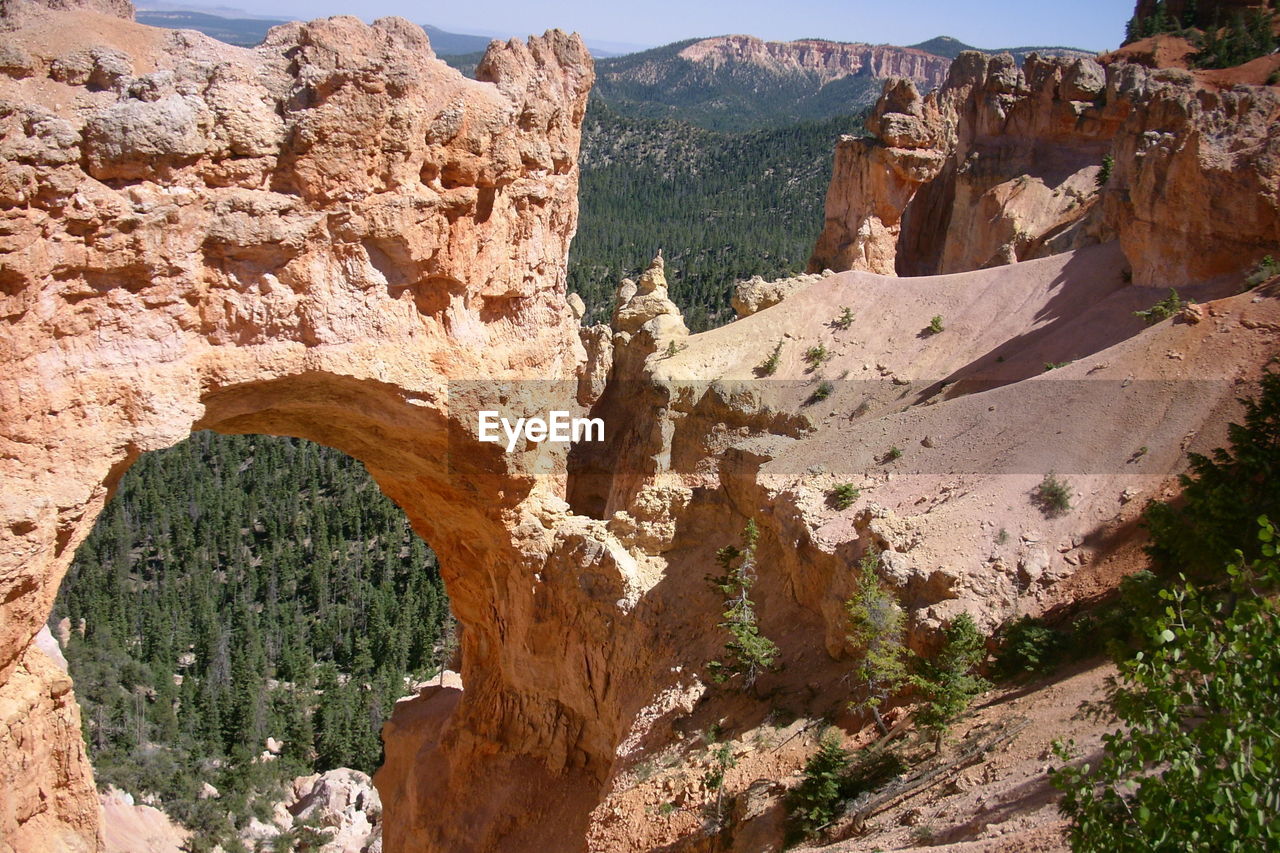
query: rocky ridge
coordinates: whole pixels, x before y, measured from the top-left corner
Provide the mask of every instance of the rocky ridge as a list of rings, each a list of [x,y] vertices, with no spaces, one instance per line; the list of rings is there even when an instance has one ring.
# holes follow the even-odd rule
[[[1280,232],[1280,197],[1276,165],[1280,141],[1271,130],[1280,119],[1280,97],[1274,87],[1206,85],[1184,69],[1149,69],[1117,57],[1106,61],[1031,57],[1019,68],[1010,57],[964,53],[954,62],[945,85],[922,98],[909,80],[889,81],[867,124],[871,137],[841,139],[826,204],[826,221],[808,268],[857,269],[904,276],[951,273],[1025,260],[1114,239],[1122,243],[1135,282],[1145,284],[1206,279],[1238,270],[1273,250]]]
[[[811,72],[821,84],[858,74],[881,78],[898,76],[911,78],[923,89],[935,88],[945,80],[950,60],[921,50],[894,46],[836,42],[813,39],[786,42],[766,41],[748,35],[729,35],[700,40],[682,49],[678,55],[682,58],[716,68],[732,63],[750,64],[775,73],[796,72]]]

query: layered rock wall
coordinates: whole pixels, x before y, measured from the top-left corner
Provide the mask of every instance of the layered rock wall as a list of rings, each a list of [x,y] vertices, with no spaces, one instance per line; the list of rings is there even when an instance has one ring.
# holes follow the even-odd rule
[[[812,72],[822,85],[854,74],[880,78],[896,76],[909,78],[925,89],[936,88],[945,80],[950,60],[913,48],[855,43],[844,43],[812,39],[783,42],[766,41],[747,35],[732,35],[701,40],[681,50],[679,56],[716,68],[731,62],[752,64],[774,72]]]
[[[992,58],[965,52],[954,62],[945,86],[922,98],[908,81],[890,81],[867,124],[871,137],[841,139],[826,204],[826,222],[809,265],[811,271],[854,269],[903,275],[951,273],[1015,262],[1115,238],[1120,239],[1136,282],[1156,285],[1169,280],[1201,280],[1241,270],[1280,244],[1280,139],[1272,131],[1280,117],[1280,97],[1267,86],[1216,90],[1181,70],[1152,70],[1128,63],[1030,57],[1020,69],[1007,54]]]
[[[547,837],[539,821],[574,798],[528,804],[512,825],[508,814],[484,813],[474,792],[494,776],[536,791],[571,767],[586,784],[604,774],[613,739],[601,635],[630,583],[594,532],[553,533],[568,508],[554,494],[564,481],[564,453],[536,446],[510,455],[476,440],[473,405],[485,401],[450,384],[561,379],[572,389],[584,354],[564,294],[564,258],[575,227],[579,128],[594,70],[580,39],[557,32],[492,47],[472,82],[436,60],[421,28],[400,19],[337,18],[279,27],[254,51],[231,47],[193,33],[156,30],[96,11],[11,4],[0,41],[7,63],[0,78],[0,361],[0,706],[0,778],[5,781],[0,838],[16,851],[94,849],[98,819],[70,683],[31,648],[72,555],[132,460],[200,429],[296,435],[328,444],[359,458],[438,552],[463,636],[467,697],[457,712],[426,799],[400,799],[387,850],[443,846],[465,826],[467,841],[492,846],[505,836]],[[589,567],[548,571],[554,553],[597,548]],[[458,816],[452,828],[433,818],[443,812]]]

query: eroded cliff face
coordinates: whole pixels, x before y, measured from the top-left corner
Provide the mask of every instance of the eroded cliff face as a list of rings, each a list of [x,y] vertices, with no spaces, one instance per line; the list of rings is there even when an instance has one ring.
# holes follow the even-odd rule
[[[944,87],[922,98],[907,81],[890,81],[868,122],[869,138],[841,140],[826,205],[826,222],[810,262],[811,271],[853,269],[903,275],[927,275],[976,269],[1040,257],[1098,242],[1119,238],[1136,282],[1157,285],[1175,280],[1202,280],[1245,269],[1280,242],[1280,143],[1273,130],[1280,117],[1280,98],[1272,87],[1238,86],[1219,90],[1178,69],[1152,70],[1125,62],[1031,58],[1019,69],[1008,55],[991,58],[968,52],[956,60]],[[1113,163],[1107,176],[1100,174],[1106,157]]]
[[[1276,300],[1192,287],[1207,308],[1188,321],[1147,328],[1132,312],[1151,306],[1150,290],[1126,284],[1122,268],[1145,244],[1115,243],[964,275],[905,280],[852,271],[764,289],[736,324],[690,337],[668,294],[662,263],[620,287],[612,326],[581,330],[564,289],[564,262],[576,219],[578,130],[593,69],[580,40],[558,33],[492,48],[470,82],[435,60],[423,32],[405,21],[338,18],[277,28],[262,47],[249,51],[84,10],[19,6],[0,46],[0,359],[7,372],[0,389],[0,777],[14,794],[0,811],[0,837],[15,851],[95,849],[98,819],[69,682],[32,644],[71,556],[130,462],[197,429],[301,435],[357,456],[435,550],[462,630],[461,678],[401,701],[383,732],[388,759],[375,778],[384,810],[385,851],[709,848],[701,794],[668,821],[619,821],[617,808],[646,759],[710,726],[743,731],[775,705],[798,716],[843,713],[850,700],[846,607],[857,562],[873,545],[908,617],[910,643],[923,650],[956,613],[972,612],[983,628],[1069,600],[1130,534],[1145,496],[1164,495],[1187,450],[1210,451],[1243,387],[1278,350]],[[875,118],[888,177],[864,166],[863,181],[903,181],[896,235],[913,234],[910,205],[956,163],[947,139],[978,136],[995,163],[1033,162],[1046,189],[1098,169],[1044,141],[1077,136],[1101,93],[1130,86],[1119,70],[1042,64],[1034,86],[1006,63],[958,62],[947,97],[920,99],[909,84],[890,87]],[[1253,116],[1269,101],[1246,92],[1184,127],[1169,106],[1169,132],[1116,166],[1095,220],[1073,232],[1106,237],[1112,203],[1168,209],[1160,193],[1214,192],[1186,145],[1269,162]],[[780,646],[780,665],[749,690],[711,684],[705,664],[726,654],[720,600],[705,579],[749,519],[760,525],[756,598],[762,631]],[[556,407],[606,418],[608,442],[567,458],[562,446],[524,444],[511,453],[477,439],[476,409],[490,406],[526,415]],[[1067,516],[1045,518],[1032,495],[1048,469],[1068,474],[1079,498]],[[1174,225],[1151,222],[1149,254],[1183,259],[1168,275],[1196,276]],[[1222,203],[1268,205],[1268,170],[1237,176]],[[988,137],[1016,116],[1037,132],[1011,137],[1006,154]],[[854,506],[836,510],[826,493],[847,482],[862,490]],[[1140,71],[1123,72],[1154,94],[1180,84]],[[929,210],[964,234],[945,194]],[[1208,223],[1183,230],[1194,246],[1209,243]],[[802,355],[821,342],[832,357],[814,367]],[[1147,187],[1147,163],[1163,165],[1164,187]],[[945,334],[920,333],[933,314],[946,316]],[[774,381],[760,383],[760,365],[776,351]],[[1222,134],[1195,141],[1212,114]],[[857,319],[845,329],[832,322],[847,306]],[[951,237],[923,245],[945,258]],[[1230,246],[1254,245],[1246,223]],[[1076,362],[1045,377],[1044,363]]]
[[[86,7],[56,10],[20,3],[6,6],[0,98],[0,357],[6,369],[0,393],[0,705],[3,709],[1,844],[17,850],[94,849],[98,819],[69,681],[38,662],[32,647],[68,562],[125,469],[141,452],[175,443],[195,428],[297,435],[335,446],[362,460],[442,557],[454,607],[465,628],[467,697],[456,717],[430,808],[455,814],[473,840],[512,830],[475,817],[475,789],[492,773],[527,782],[574,767],[587,779],[609,736],[597,730],[600,676],[547,677],[538,668],[595,670],[600,640],[566,627],[616,607],[625,581],[600,554],[597,600],[576,586],[584,569],[565,579],[577,592],[550,608],[531,579],[566,542],[551,526],[567,509],[554,495],[565,464],[553,451],[510,454],[478,441],[466,393],[450,398],[450,381],[573,380],[584,356],[564,294],[564,261],[576,221],[578,130],[594,71],[580,39],[557,32],[492,48],[471,82],[435,59],[422,29],[401,19],[336,18],[278,28],[254,51],[231,47],[193,33],[151,29]],[[415,817],[396,822],[408,834],[430,817],[401,802]],[[527,824],[564,804],[529,805]],[[498,766],[520,758],[529,766],[518,775]],[[511,602],[505,618],[494,612],[493,601]],[[387,839],[388,849],[405,849],[405,836]]]
[[[923,89],[933,89],[945,81],[950,60],[918,49],[885,45],[834,42],[814,39],[781,42],[765,41],[752,36],[732,35],[701,40],[681,50],[678,56],[716,68],[727,63],[747,63],[775,72],[812,72],[822,84],[857,74],[880,78],[899,76],[911,79]]]

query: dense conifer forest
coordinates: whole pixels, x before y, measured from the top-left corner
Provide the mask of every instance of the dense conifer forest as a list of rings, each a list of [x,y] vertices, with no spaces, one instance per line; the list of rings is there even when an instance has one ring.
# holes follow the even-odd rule
[[[664,250],[672,299],[681,307],[690,330],[699,331],[728,322],[734,315],[729,305],[734,283],[757,274],[772,279],[802,272],[823,224],[823,209],[835,145],[840,135],[861,132],[861,117],[846,116],[741,134],[713,132],[677,120],[626,118],[593,99],[585,121],[581,159],[580,224],[570,252],[569,287],[582,296],[590,311],[585,322],[607,322],[616,288],[622,277],[639,275],[659,247]]]
[[[130,470],[72,565],[51,619],[69,618],[71,638],[67,653],[83,713],[85,737],[100,786],[116,785],[140,797],[157,797],[168,812],[194,828],[203,842],[228,841],[232,824],[269,811],[283,780],[344,765],[371,773],[381,760],[380,728],[394,701],[435,670],[453,641],[447,603],[433,553],[408,527],[402,512],[383,496],[358,462],[331,449],[296,439],[199,433],[171,449],[147,454]],[[261,761],[268,736],[284,742],[279,758]],[[198,796],[206,781],[219,791],[217,799]]]

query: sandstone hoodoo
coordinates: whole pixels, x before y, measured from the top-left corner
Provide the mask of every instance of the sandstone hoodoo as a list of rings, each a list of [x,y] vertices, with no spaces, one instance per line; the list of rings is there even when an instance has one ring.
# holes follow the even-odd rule
[[[255,50],[137,25],[121,10],[13,1],[0,31],[0,473],[0,851],[99,850],[102,819],[71,684],[44,624],[67,564],[131,463],[198,430],[300,436],[357,457],[435,551],[461,631],[460,668],[401,700],[382,732],[386,759],[372,781],[348,769],[298,779],[278,819],[250,827],[264,843],[306,820],[323,821],[354,850],[781,849],[787,810],[825,718],[872,738],[874,715],[897,737],[931,692],[854,694],[866,650],[849,639],[859,591],[874,587],[893,612],[897,644],[925,657],[954,645],[976,660],[994,630],[1101,595],[1141,563],[1138,523],[1147,499],[1173,498],[1189,452],[1211,452],[1279,349],[1277,229],[1277,97],[1261,86],[1216,90],[1194,75],[1111,61],[958,57],[939,92],[923,97],[910,79],[890,82],[868,123],[873,139],[842,141],[814,274],[742,286],[735,323],[690,336],[659,257],[618,287],[610,324],[579,328],[585,307],[565,295],[565,257],[576,226],[579,132],[594,71],[581,39],[561,33],[491,45],[471,81],[437,60],[421,28],[399,19],[334,18],[279,27]],[[970,722],[932,706],[931,762],[900,783],[959,768],[946,788],[900,787],[822,830],[847,836],[892,813],[881,829],[899,847],[934,837],[996,849],[1030,826],[1040,850],[1062,846],[1043,766],[1050,739],[1065,729],[1093,749],[1103,724],[1068,718],[1061,693],[1039,706],[1032,690],[996,695]],[[601,442],[485,441],[480,411],[600,420]],[[161,830],[114,793],[110,813]]]

